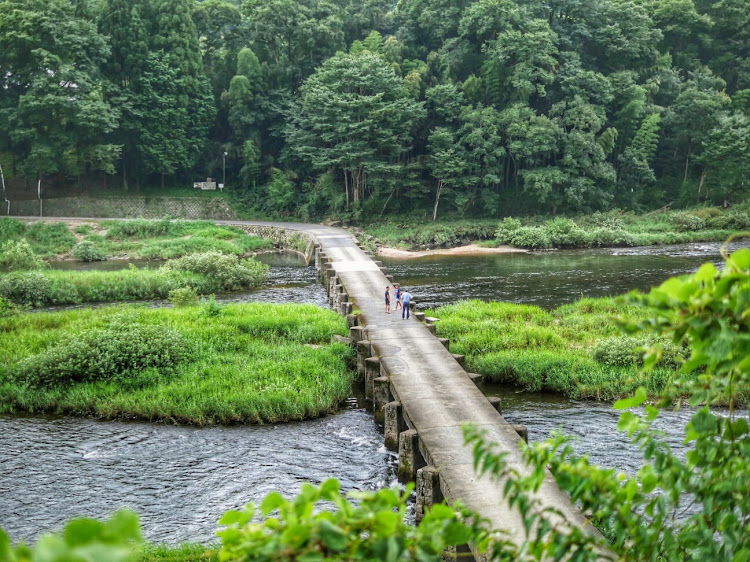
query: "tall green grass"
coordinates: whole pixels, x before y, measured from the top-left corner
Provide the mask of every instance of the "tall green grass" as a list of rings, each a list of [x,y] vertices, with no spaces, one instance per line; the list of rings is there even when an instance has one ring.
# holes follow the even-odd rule
[[[483,374],[486,381],[511,383],[529,391],[550,391],[581,399],[613,400],[630,394],[639,386],[645,386],[654,396],[662,389],[672,375],[683,352],[682,348],[667,341],[633,337],[621,334],[614,317],[626,317],[632,320],[644,320],[648,315],[643,309],[620,304],[614,299],[586,299],[548,311],[535,306],[496,302],[464,301],[432,310],[429,314],[440,319],[437,325],[438,336],[450,338],[452,351],[466,355],[467,369]],[[642,370],[642,355],[639,350],[657,343],[664,345],[664,362],[646,374]]]
[[[242,422],[259,423],[306,419],[328,413],[350,394],[352,374],[346,365],[352,353],[348,345],[330,342],[333,334],[347,334],[345,321],[335,314],[310,305],[279,305],[254,303],[222,306],[218,310],[204,306],[167,309],[152,309],[128,306],[21,315],[0,319],[0,413],[26,412],[37,413],[46,412],[199,424]],[[54,349],[58,350],[77,337],[95,330],[105,334],[109,325],[123,323],[159,327],[178,334],[189,348],[191,360],[179,363],[168,376],[151,378],[153,384],[133,385],[119,377],[91,382],[32,385],[19,379],[17,373],[27,360]]]
[[[169,261],[159,269],[139,269],[132,265],[128,269],[113,271],[78,271],[45,269],[34,271],[17,271],[0,276],[0,297],[16,304],[37,307],[52,304],[77,304],[89,302],[100,302],[163,299],[168,297],[170,292],[176,289],[189,287],[201,294],[248,289],[259,285],[267,277],[268,267],[253,259],[239,260],[235,255],[226,255],[215,252],[193,254]]]

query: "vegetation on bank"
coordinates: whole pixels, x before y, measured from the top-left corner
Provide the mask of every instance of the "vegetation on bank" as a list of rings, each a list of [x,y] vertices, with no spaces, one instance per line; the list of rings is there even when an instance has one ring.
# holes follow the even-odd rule
[[[715,207],[700,207],[679,211],[665,211],[642,215],[617,209],[570,217],[552,217],[528,216],[516,218],[507,217],[500,222],[488,220],[445,220],[433,223],[411,218],[385,220],[365,225],[359,237],[366,244],[410,249],[452,247],[476,241],[485,246],[507,245],[530,249],[574,248],[659,245],[703,241],[722,241],[734,233],[750,230],[750,203],[726,209]]]
[[[580,399],[612,400],[630,395],[640,386],[645,386],[650,396],[656,396],[663,390],[686,354],[687,348],[650,335],[626,335],[618,328],[615,318],[624,317],[634,322],[648,318],[648,311],[610,298],[586,299],[548,311],[535,306],[496,302],[464,301],[429,311],[429,315],[439,318],[437,334],[450,339],[452,352],[466,354],[467,370],[483,374],[486,381],[510,383],[529,391],[549,391]],[[660,364],[649,372],[643,372],[643,349],[656,344],[663,345],[663,356]]]
[[[56,270],[38,267],[39,263],[27,251],[28,246],[22,241],[0,254],[0,264],[8,254],[22,257],[14,259],[14,263],[25,262],[29,267],[19,267],[14,271],[0,275],[0,298],[18,305],[36,307],[51,305],[158,299],[166,299],[174,289],[190,288],[201,294],[249,289],[259,285],[267,278],[268,266],[251,258],[242,260],[235,255],[222,254],[214,251],[188,255],[168,261],[157,269],[140,269],[132,264],[126,269],[110,271],[90,270],[82,271]]]
[[[241,422],[275,422],[310,418],[329,412],[349,395],[352,376],[346,365],[352,351],[348,345],[330,342],[334,334],[346,335],[346,322],[335,314],[310,305],[280,305],[266,304],[220,305],[210,301],[200,306],[152,309],[128,306],[6,316],[0,320],[3,343],[0,355],[0,413],[22,412],[37,413],[45,412],[201,424]]]
[[[84,223],[71,227],[61,222],[36,222],[26,225],[18,219],[0,218],[0,250],[12,242],[27,241],[35,254],[44,258],[65,257],[69,255],[80,261],[97,261],[115,258],[144,259],[169,259],[200,252],[212,251],[243,256],[253,252],[272,248],[274,244],[271,240],[247,234],[237,227],[218,225],[211,221],[194,221],[172,220],[168,217],[158,220],[139,219],[131,220],[106,220]]]

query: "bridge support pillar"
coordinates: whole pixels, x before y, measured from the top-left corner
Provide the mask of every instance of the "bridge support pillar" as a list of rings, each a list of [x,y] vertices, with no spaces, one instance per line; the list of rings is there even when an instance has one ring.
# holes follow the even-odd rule
[[[357,362],[357,369],[359,374],[364,375],[365,373],[365,360],[372,356],[371,350],[371,346],[369,340],[364,339],[360,339],[356,344]]]
[[[467,373],[467,375],[474,384],[478,386],[482,384],[483,382],[483,375],[482,375],[478,373]]]
[[[388,402],[384,407],[384,440],[386,448],[396,452],[399,448],[399,435],[407,429],[403,414],[402,406],[400,402],[396,401]]]
[[[358,315],[352,314],[348,314],[346,320],[347,318],[347,324],[349,328],[355,327],[359,326],[359,319]]]
[[[354,325],[350,327],[350,338],[352,342],[352,345],[356,346],[358,342],[365,339],[364,327],[358,325]]]
[[[374,380],[380,376],[380,360],[375,357],[369,357],[364,360],[365,399],[372,402],[374,398]]]
[[[462,368],[465,367],[465,355],[461,354],[452,354],[453,358],[457,361]]]
[[[502,415],[502,407],[501,398],[497,397],[489,397],[488,400],[493,407],[498,413]]]
[[[385,405],[393,400],[391,392],[389,379],[385,377],[378,377],[373,379],[373,398],[374,418],[377,423],[384,423],[384,409]]]
[[[442,502],[444,499],[440,485],[439,472],[435,466],[429,465],[418,470],[416,477],[416,522],[418,525],[426,513],[434,504]]]
[[[416,472],[426,464],[419,448],[419,437],[416,430],[407,430],[399,434],[399,452],[398,477],[401,482],[407,482],[414,481],[416,477]]]
[[[517,424],[511,424],[511,426],[516,433],[528,444],[528,429],[525,425]]]
[[[425,324],[428,330],[432,335],[436,335],[436,326],[435,324],[431,324],[427,323],[429,324]]]

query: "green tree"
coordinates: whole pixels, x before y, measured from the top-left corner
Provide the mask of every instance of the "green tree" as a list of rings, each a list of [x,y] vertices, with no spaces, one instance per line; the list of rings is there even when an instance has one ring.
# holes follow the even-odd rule
[[[739,202],[747,198],[750,188],[750,116],[738,113],[720,117],[717,126],[709,132],[708,136],[704,142],[704,151],[697,160],[705,166],[700,188],[705,188],[705,194],[717,203]]]
[[[298,158],[311,164],[313,169],[323,171],[336,168],[342,175],[348,205],[362,201],[388,177],[399,173],[402,155],[409,149],[413,128],[425,113],[422,103],[412,100],[400,79],[384,59],[368,52],[357,55],[339,53],[324,63],[300,88],[300,97],[290,111],[290,123],[285,132],[287,143],[290,149]]]
[[[0,90],[3,94],[0,100],[0,130],[6,132],[0,140],[0,150],[10,150],[15,157],[17,168],[32,178],[47,175],[77,175],[98,170],[112,173],[120,148],[103,137],[116,127],[118,115],[104,99],[101,83],[97,79],[99,65],[106,59],[109,49],[93,23],[87,19],[77,17],[73,6],[65,0],[8,0],[0,4]]]

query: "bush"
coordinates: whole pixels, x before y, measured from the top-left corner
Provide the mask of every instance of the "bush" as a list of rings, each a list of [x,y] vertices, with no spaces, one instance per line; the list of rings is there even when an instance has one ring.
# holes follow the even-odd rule
[[[107,260],[109,256],[92,242],[89,240],[83,240],[76,245],[71,252],[71,253],[77,260],[85,262],[102,261]]]
[[[187,271],[212,277],[220,282],[224,290],[238,290],[252,287],[261,283],[265,278],[269,267],[253,259],[240,260],[237,256],[223,254],[213,251],[191,254],[177,259],[169,260],[163,268],[173,271]]]
[[[509,242],[514,246],[533,249],[542,249],[551,247],[551,243],[549,237],[544,229],[539,227],[521,227],[513,232]]]
[[[706,221],[702,218],[691,212],[676,212],[671,215],[670,220],[673,226],[680,232],[690,232],[702,230],[706,228]]]
[[[199,296],[195,288],[191,287],[182,287],[174,289],[169,292],[169,300],[175,307],[194,306],[199,303]]]
[[[25,225],[18,220],[10,218],[4,217],[0,219],[0,243],[2,243],[19,239],[24,233],[26,229]]]
[[[627,336],[617,336],[597,341],[591,349],[591,356],[598,362],[607,365],[618,367],[630,367],[643,365],[643,348],[644,344],[643,340]]]
[[[521,228],[521,224],[520,220],[510,217],[505,217],[499,224],[495,233],[495,238],[499,244],[510,244],[514,233]]]
[[[586,245],[592,247],[633,246],[637,245],[637,241],[636,237],[623,229],[619,228],[599,227],[589,231],[586,235]]]
[[[580,247],[586,245],[586,233],[573,220],[559,217],[546,223],[543,228],[549,239],[552,246],[558,248],[563,248]]]
[[[12,271],[35,270],[45,268],[48,264],[40,257],[36,255],[30,245],[24,240],[14,242],[7,242],[0,250],[0,269]]]
[[[35,271],[29,271],[27,272],[13,272],[0,277],[0,297],[18,305],[33,306],[42,306],[50,301],[50,282],[42,273]]]
[[[11,378],[36,387],[67,385],[75,383],[117,380],[130,386],[141,387],[160,382],[168,375],[172,374],[177,366],[191,356],[192,352],[185,340],[177,331],[163,326],[148,326],[130,322],[127,317],[115,318],[108,327],[90,329],[67,339],[39,354],[30,357],[18,363],[10,371]]]

